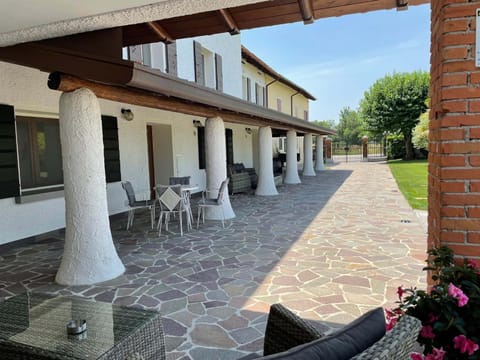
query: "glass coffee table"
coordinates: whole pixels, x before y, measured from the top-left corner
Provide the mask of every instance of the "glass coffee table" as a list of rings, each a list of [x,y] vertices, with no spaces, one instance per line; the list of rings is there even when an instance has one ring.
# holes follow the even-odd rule
[[[106,360],[117,359],[121,360],[138,359],[146,360],[165,359],[165,350],[164,337],[160,313],[155,311],[130,308],[76,298],[72,298],[38,293],[25,293],[8,299],[0,304],[0,359],[33,359]],[[87,330],[79,335],[67,335],[66,325],[71,319],[86,320],[87,324]]]

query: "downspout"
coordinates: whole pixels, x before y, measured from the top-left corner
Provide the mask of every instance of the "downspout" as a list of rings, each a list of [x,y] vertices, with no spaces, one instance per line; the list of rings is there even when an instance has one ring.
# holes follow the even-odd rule
[[[268,103],[269,105],[268,98],[268,87],[272,84],[278,81],[278,79],[274,79],[274,80],[270,82],[265,85],[265,107],[269,108]]]
[[[298,90],[296,93],[295,91],[295,93],[291,95],[291,115],[293,118],[293,97],[299,94]]]

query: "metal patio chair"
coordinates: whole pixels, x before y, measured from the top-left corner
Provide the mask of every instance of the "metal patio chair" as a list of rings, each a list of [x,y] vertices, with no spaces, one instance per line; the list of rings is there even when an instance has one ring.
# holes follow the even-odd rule
[[[124,181],[126,182],[122,182],[122,187],[125,191],[127,196],[129,208],[128,214],[127,225],[126,229],[128,230],[133,224],[135,210],[140,209],[146,209],[150,210],[151,216],[151,226],[153,230],[155,219],[155,200],[137,200],[135,194],[132,184],[128,181]]]
[[[203,223],[205,223],[205,214],[206,208],[221,208],[222,212],[222,227],[224,228],[225,215],[223,208],[223,202],[225,194],[228,188],[229,178],[227,177],[221,184],[218,193],[217,198],[213,199],[208,198],[208,194],[214,191],[210,190],[202,191],[202,199],[198,204],[197,228],[198,230],[200,218],[202,215]]]

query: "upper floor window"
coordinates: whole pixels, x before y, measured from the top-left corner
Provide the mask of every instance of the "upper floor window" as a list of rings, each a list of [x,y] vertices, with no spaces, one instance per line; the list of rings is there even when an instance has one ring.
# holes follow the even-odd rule
[[[308,121],[309,119],[309,114],[308,110],[304,110],[304,120]]]
[[[155,69],[159,69],[160,71],[169,73],[173,75],[177,75],[177,59],[176,42],[167,45],[160,43],[155,43],[131,46],[123,49],[123,58],[148,66]]]
[[[194,49],[195,82],[202,85],[222,91],[223,91],[223,81],[222,58],[219,54],[214,53],[205,48],[198,42],[194,41],[193,43]]]
[[[279,98],[277,98],[277,111],[281,112],[282,110],[282,100]]]
[[[261,86],[260,84],[256,83],[255,86],[255,90],[256,104],[260,106],[265,106],[265,87]]]

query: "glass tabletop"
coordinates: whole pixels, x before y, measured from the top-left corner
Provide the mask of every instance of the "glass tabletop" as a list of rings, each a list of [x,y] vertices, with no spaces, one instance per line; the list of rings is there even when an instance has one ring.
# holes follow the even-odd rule
[[[74,359],[97,359],[126,339],[137,329],[159,314],[154,311],[133,309],[110,304],[38,293],[27,293],[10,298],[0,304],[0,339],[20,346],[24,345],[34,349],[38,349]],[[72,319],[87,320],[87,331],[80,335],[68,335],[66,329],[66,323]]]

